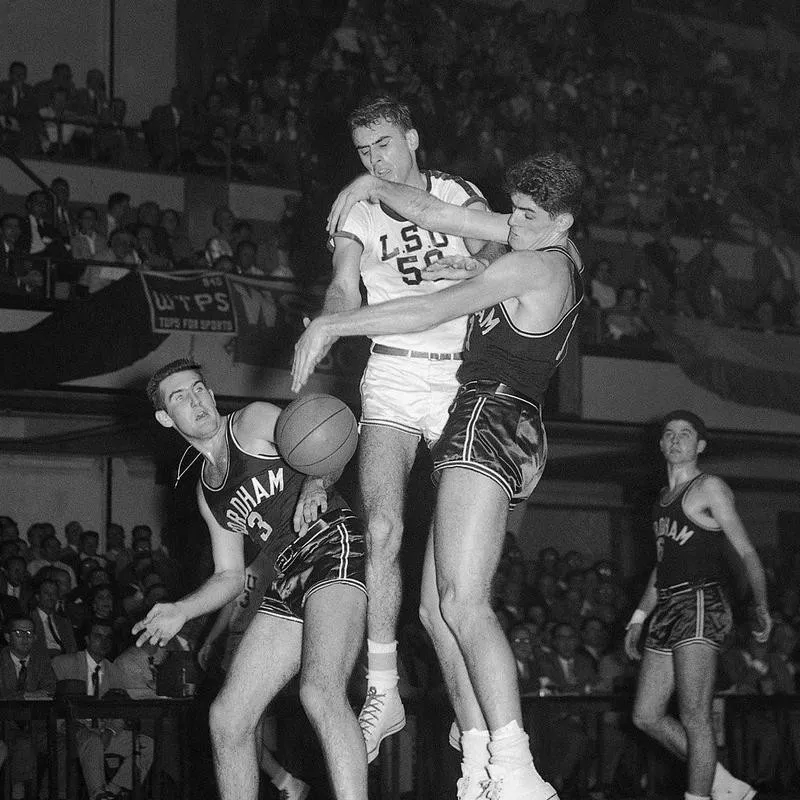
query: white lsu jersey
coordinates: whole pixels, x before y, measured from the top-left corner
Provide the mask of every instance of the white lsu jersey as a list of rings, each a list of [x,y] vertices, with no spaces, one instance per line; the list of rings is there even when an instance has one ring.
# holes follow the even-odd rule
[[[470,255],[462,238],[425,230],[397,214],[386,206],[362,201],[355,205],[342,228],[333,235],[358,241],[363,247],[360,265],[361,276],[367,291],[367,302],[372,305],[407,296],[421,296],[440,291],[450,285],[449,281],[422,281],[419,268],[447,255]],[[433,352],[460,352],[464,349],[467,317],[460,317],[422,332],[373,336],[374,342],[394,347]],[[427,191],[442,201],[462,206],[477,204],[485,206],[485,199],[473,184],[459,177],[440,172],[425,170],[420,172],[425,181]]]

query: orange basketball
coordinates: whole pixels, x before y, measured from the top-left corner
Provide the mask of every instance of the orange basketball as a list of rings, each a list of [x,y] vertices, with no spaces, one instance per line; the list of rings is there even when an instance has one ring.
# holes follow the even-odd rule
[[[281,412],[276,423],[275,440],[278,451],[285,461],[294,469],[305,474],[317,477],[340,471],[349,461],[355,452],[358,441],[357,422],[352,412],[344,402],[329,394],[316,393],[305,395],[293,401]]]

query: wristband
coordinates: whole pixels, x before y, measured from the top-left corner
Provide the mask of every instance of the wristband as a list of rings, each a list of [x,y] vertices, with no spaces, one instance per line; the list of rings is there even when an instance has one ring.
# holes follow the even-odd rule
[[[627,630],[634,625],[643,623],[647,617],[647,613],[643,610],[641,608],[637,608],[633,613],[631,618],[626,626],[626,630]]]

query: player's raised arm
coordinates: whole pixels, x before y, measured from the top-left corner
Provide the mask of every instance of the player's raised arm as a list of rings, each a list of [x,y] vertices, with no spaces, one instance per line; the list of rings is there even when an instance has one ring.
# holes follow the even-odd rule
[[[506,242],[508,238],[508,216],[477,208],[466,207],[443,202],[421,189],[403,184],[385,181],[370,175],[362,175],[342,190],[332,206],[328,219],[328,231],[332,234],[341,228],[354,205],[359,201],[382,202],[404,217],[426,229],[460,237],[495,242]]]
[[[752,633],[759,642],[767,642],[772,625],[772,621],[769,614],[766,581],[762,563],[751,541],[735,506],[734,494],[728,485],[717,476],[709,476],[704,479],[703,490],[708,500],[709,509],[715,520],[721,527],[726,537],[739,556],[745,569],[754,598],[759,625],[759,629]]]
[[[198,589],[175,603],[157,603],[145,617],[133,626],[132,633],[138,636],[136,643],[139,647],[146,642],[155,645],[163,646],[176,635],[187,621],[219,609],[243,590],[245,573],[242,537],[225,530],[217,523],[208,507],[198,483],[197,496],[201,512],[210,532],[214,565],[214,572]]]
[[[360,335],[369,336],[425,330],[443,322],[484,309],[504,300],[547,286],[555,277],[562,265],[552,258],[539,253],[526,251],[509,253],[499,259],[487,270],[471,280],[461,282],[435,293],[420,297],[402,298],[361,308],[353,311],[321,316],[312,321],[296,344],[292,370],[293,377],[292,390],[296,392],[300,390],[333,342],[339,337]]]

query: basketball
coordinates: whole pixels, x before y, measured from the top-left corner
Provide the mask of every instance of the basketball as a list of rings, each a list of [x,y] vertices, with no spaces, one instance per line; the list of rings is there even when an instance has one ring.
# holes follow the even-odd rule
[[[358,439],[357,423],[355,417],[347,405],[336,397],[326,394],[317,393],[305,395],[291,402],[279,415],[275,430],[275,443],[280,454],[291,467],[299,472],[316,477],[340,471],[349,461],[356,450]]]

